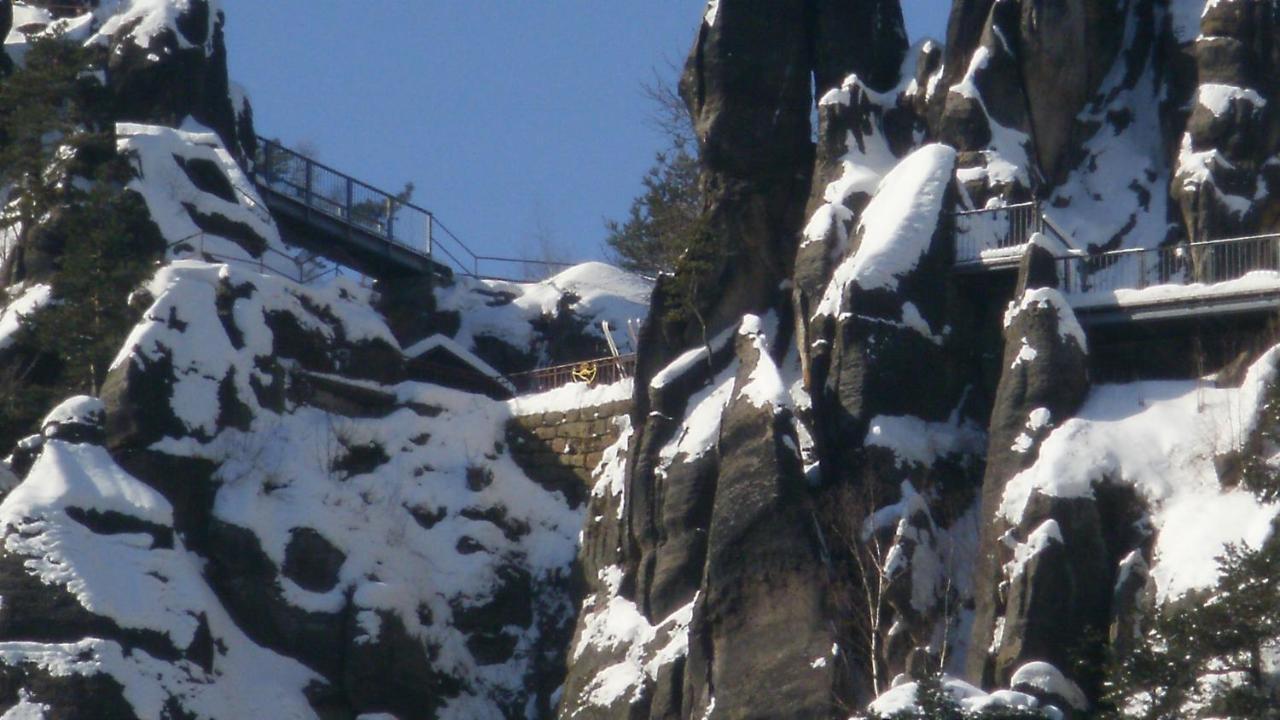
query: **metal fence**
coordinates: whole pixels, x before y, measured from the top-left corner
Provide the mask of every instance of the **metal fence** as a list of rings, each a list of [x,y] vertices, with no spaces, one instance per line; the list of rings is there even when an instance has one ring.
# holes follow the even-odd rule
[[[338,266],[319,262],[306,254],[290,255],[269,247],[256,258],[233,257],[206,249],[206,232],[199,232],[170,243],[167,247],[177,256],[185,256],[191,259],[231,264],[251,269],[264,274],[268,272],[279,275],[301,284],[310,284],[342,272]],[[268,257],[275,257],[285,261],[281,263],[268,263]],[[360,284],[368,284],[368,278],[361,276]]]
[[[610,384],[634,376],[636,357],[633,353],[559,365],[513,374],[508,376],[521,392],[543,392],[576,383],[586,384],[590,386]]]
[[[547,271],[570,267],[577,263],[477,254],[431,212],[412,203],[407,198],[374,187],[267,138],[259,137],[259,150],[255,160],[255,181],[272,191],[296,201],[308,209],[421,255],[432,257],[460,274],[478,278],[518,281],[539,280],[546,276]]]
[[[1254,271],[1280,271],[1280,233],[1190,243],[1149,249],[1120,250],[1092,255],[1058,257],[1060,285],[1066,293],[1077,295],[1126,289],[1141,289],[1154,285],[1184,285],[1196,283],[1209,284],[1237,280]]]
[[[1044,231],[1045,223],[1037,202],[1028,202],[1001,207],[957,212],[954,214],[955,222],[956,264],[963,264],[980,262],[985,252],[1022,246],[1028,242],[1034,233]]]
[[[402,198],[378,189],[265,138],[259,138],[259,154],[255,160],[255,179],[273,191],[291,198],[312,210],[425,256],[432,255],[432,214]]]

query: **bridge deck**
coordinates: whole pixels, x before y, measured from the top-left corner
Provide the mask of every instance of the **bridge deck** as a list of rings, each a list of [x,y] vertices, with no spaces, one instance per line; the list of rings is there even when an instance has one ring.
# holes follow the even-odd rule
[[[1280,307],[1280,233],[1090,254],[1079,252],[1057,257],[1059,286],[1083,323],[1092,326],[1131,322],[1157,321],[1277,311]],[[1041,212],[1037,203],[1027,203],[1008,207],[956,213],[956,275],[969,276],[1016,270],[1034,233],[1053,234],[1067,246],[1066,234]]]

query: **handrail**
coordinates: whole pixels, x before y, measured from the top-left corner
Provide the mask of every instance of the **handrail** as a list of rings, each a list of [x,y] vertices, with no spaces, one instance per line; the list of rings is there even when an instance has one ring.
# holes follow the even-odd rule
[[[1262,270],[1280,272],[1280,233],[1264,233],[1147,248],[1130,248],[1094,253],[1068,247],[1053,258],[1058,268],[1059,287],[1070,295],[1145,288],[1154,284],[1179,285],[1194,283],[1212,284],[1239,279],[1251,272]],[[1067,247],[1069,234],[1040,209],[1038,201],[952,213],[958,218],[955,239],[956,266],[984,263],[988,251],[1021,248],[1035,232],[1051,233]],[[997,218],[1003,213],[1008,218],[988,223],[966,219],[985,214]]]
[[[560,267],[569,267],[577,263],[482,255],[474,252],[432,212],[396,195],[364,182],[265,137],[259,136],[259,155],[255,159],[253,171],[254,180],[267,189],[300,203],[309,211],[314,211],[409,251],[430,258],[439,250],[458,273],[479,279],[506,279],[481,272],[481,262]],[[411,228],[406,233],[403,229],[406,224]]]
[[[996,207],[971,209],[965,210],[958,210],[951,213],[954,216],[964,216],[993,213],[1001,211],[1030,207],[1034,207],[1039,204],[1035,201],[1026,201],[1028,202],[1017,203]]]
[[[193,247],[192,252],[202,258],[212,259],[225,263],[236,263],[257,268],[260,273],[271,272],[303,285],[311,284],[329,275],[338,273],[340,269],[336,266],[308,275],[303,269],[304,263],[296,258],[271,247],[267,247],[257,260],[235,257],[206,250],[204,240],[208,233],[203,230],[192,234],[166,244],[166,250],[171,250],[178,246],[199,239],[198,247]],[[268,254],[278,255],[296,266],[298,271],[296,275],[274,266],[268,266],[265,259]]]
[[[588,385],[609,384],[633,376],[636,364],[636,354],[612,356],[556,365],[533,370],[509,374],[508,378],[520,389],[527,392],[542,392],[574,383],[580,383]]]
[[[1211,284],[1236,280],[1254,271],[1280,272],[1280,233],[1269,233],[1148,248],[1132,248],[1093,254],[1075,253],[1056,257],[1061,287],[1068,294],[1074,295],[1130,289],[1141,289],[1154,285],[1184,285],[1196,283]]]

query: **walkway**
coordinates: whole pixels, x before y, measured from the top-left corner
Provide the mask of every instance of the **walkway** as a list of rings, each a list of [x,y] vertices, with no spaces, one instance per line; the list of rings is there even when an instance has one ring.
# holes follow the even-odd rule
[[[265,202],[288,237],[288,241],[372,277],[431,275],[446,278],[455,274],[479,278],[508,280],[513,278],[487,271],[495,264],[517,271],[533,267],[556,270],[572,264],[519,258],[477,255],[431,212],[412,203],[407,197],[390,194],[269,139],[258,137],[259,148],[254,165],[253,178]]]
[[[1280,232],[1146,249],[1129,249],[1093,254],[1077,251],[1057,257],[1059,285],[1081,319],[1087,325],[1280,310]],[[955,214],[956,272],[963,275],[1015,270],[1033,233],[1055,236],[1065,244],[1068,234],[1043,213],[1035,202],[988,210],[960,212]]]

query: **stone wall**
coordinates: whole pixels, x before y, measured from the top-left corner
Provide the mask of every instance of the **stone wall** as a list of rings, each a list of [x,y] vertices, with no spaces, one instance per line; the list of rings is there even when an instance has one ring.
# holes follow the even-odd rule
[[[632,400],[624,399],[599,405],[562,411],[541,412],[519,415],[508,422],[507,439],[512,456],[531,478],[545,485],[561,486],[572,501],[585,498],[592,485],[592,471],[599,463],[606,448],[616,442],[620,435],[619,419],[631,412]]]

